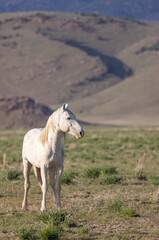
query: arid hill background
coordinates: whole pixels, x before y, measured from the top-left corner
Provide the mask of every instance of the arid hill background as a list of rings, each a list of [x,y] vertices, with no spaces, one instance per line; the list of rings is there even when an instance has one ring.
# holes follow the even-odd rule
[[[113,0],[66,0],[39,0],[0,0],[0,12],[15,12],[38,11],[42,11],[65,12],[73,12],[98,13],[114,17],[126,17],[130,18],[150,21],[154,21],[159,20],[159,1],[157,0]]]
[[[61,13],[35,12],[33,13],[9,13],[0,15],[0,89],[1,105],[7,105],[9,97],[15,101],[15,97],[19,97],[20,101],[24,99],[23,96],[34,101],[35,105],[39,103],[43,104],[53,109],[59,106],[64,102],[69,102],[71,110],[75,112],[80,119],[93,123],[125,125],[153,125],[159,123],[159,66],[159,23],[151,23],[122,18],[113,18],[96,14],[77,13],[71,14]],[[0,128],[19,127],[24,122],[26,112],[22,109],[17,111],[16,107],[12,111],[5,113],[2,106],[0,110],[1,119],[0,124]],[[40,117],[35,120],[33,115],[31,122],[38,126],[43,126]],[[44,114],[44,124],[48,116]],[[14,117],[14,124],[7,121],[13,121]],[[27,127],[26,123],[23,127]]]

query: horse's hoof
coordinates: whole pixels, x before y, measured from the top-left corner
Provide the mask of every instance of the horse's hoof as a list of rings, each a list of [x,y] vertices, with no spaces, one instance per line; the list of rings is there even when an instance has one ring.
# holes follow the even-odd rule
[[[58,209],[60,212],[61,208],[62,207],[57,207],[57,211]]]
[[[44,207],[41,207],[40,211],[42,212],[46,212],[48,210]]]
[[[23,207],[22,205],[22,210],[28,211],[28,208],[25,204]]]

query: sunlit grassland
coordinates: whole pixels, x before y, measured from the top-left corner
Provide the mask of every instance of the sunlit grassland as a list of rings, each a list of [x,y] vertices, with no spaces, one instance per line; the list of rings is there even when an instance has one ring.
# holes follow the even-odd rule
[[[44,239],[53,230],[59,231],[58,239],[145,239],[157,239],[159,235],[158,225],[159,219],[159,211],[157,193],[159,182],[159,128],[135,128],[85,127],[85,138],[78,140],[68,135],[64,141],[65,151],[65,168],[62,181],[61,200],[63,208],[62,214],[65,214],[65,219],[58,224],[58,228],[52,229],[56,226],[55,222],[44,222],[40,207],[42,195],[34,175],[32,171],[31,178],[31,186],[28,198],[28,211],[21,211],[21,204],[23,197],[23,181],[22,170],[21,148],[24,135],[26,131],[0,131],[0,166],[1,170],[0,175],[0,239],[30,239],[23,236],[29,232],[33,239]],[[51,188],[49,187],[47,198],[48,215],[45,218],[52,216],[56,214],[55,207],[52,196]],[[136,172],[136,167],[142,158],[142,164],[143,178],[138,178]],[[6,166],[4,170],[3,161],[4,152],[6,155]],[[14,175],[11,171],[17,171],[18,175],[14,179]],[[13,176],[13,180],[9,180],[9,175]]]

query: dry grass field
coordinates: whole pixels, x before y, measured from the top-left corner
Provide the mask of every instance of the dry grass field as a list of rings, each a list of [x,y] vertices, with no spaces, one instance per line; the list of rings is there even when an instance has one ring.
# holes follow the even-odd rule
[[[159,185],[159,128],[155,127],[144,128],[134,127],[113,128],[113,127],[90,127],[85,127],[86,134],[83,139],[77,140],[71,137],[67,137],[64,141],[65,149],[65,168],[62,179],[62,192],[61,190],[62,211],[56,212],[52,197],[50,186],[47,196],[48,211],[45,213],[40,213],[41,191],[32,172],[31,177],[31,187],[29,192],[28,205],[29,203],[28,211],[21,211],[21,204],[23,197],[23,182],[21,152],[22,141],[25,131],[16,130],[0,131],[0,239],[4,240],[17,239],[23,240],[30,239],[40,239],[44,240],[51,239],[58,239],[69,240],[73,239],[86,240],[128,240],[132,239],[137,240],[155,240],[159,238],[159,231],[158,227],[159,217],[159,209],[157,193]],[[6,164],[2,163],[6,155]]]

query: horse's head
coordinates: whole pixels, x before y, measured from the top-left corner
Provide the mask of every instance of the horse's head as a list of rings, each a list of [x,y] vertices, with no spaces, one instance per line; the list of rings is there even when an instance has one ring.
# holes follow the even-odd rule
[[[63,104],[63,106],[59,109],[60,113],[59,122],[59,128],[62,132],[71,134],[72,135],[76,137],[77,138],[82,138],[84,135],[84,131],[81,126],[77,120],[75,116],[68,108],[68,104]]]

